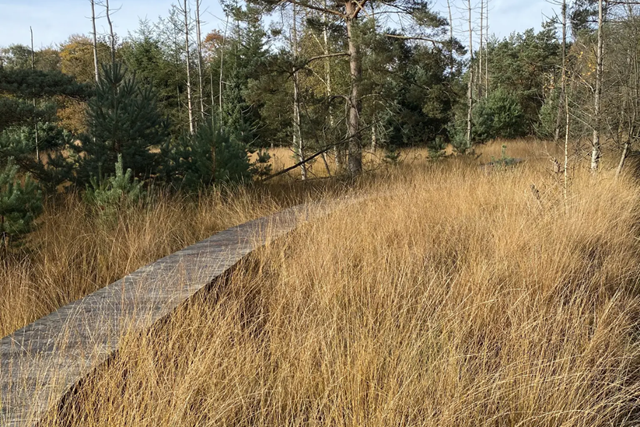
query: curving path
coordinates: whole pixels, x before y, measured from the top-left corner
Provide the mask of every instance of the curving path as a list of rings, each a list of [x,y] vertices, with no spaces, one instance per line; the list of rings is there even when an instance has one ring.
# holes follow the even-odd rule
[[[148,328],[231,268],[244,257],[254,250],[294,229],[300,222],[324,215],[345,203],[345,202],[316,203],[298,206],[226,230],[144,267],[92,294],[66,306],[0,340],[0,427],[35,425],[50,408],[59,403],[66,393],[84,377],[114,354],[125,331]]]

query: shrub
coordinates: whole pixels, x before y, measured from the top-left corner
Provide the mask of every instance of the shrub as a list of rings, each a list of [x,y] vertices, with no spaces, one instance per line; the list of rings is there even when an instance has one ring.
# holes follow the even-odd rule
[[[85,201],[99,210],[102,218],[107,218],[111,219],[115,218],[120,210],[130,208],[136,204],[143,198],[144,194],[141,183],[136,179],[132,177],[132,170],[128,169],[124,173],[122,155],[118,155],[118,159],[115,165],[115,175],[110,176],[106,179],[92,177],[90,181],[91,185],[87,187],[84,197]]]

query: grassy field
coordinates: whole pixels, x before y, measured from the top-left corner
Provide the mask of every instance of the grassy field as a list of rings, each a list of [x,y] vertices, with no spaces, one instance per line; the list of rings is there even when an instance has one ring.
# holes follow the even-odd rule
[[[176,312],[165,325],[141,334],[132,332],[118,356],[89,380],[69,406],[46,420],[45,426],[231,426],[400,426],[579,426],[638,425],[640,389],[639,297],[640,253],[639,233],[640,187],[629,176],[616,179],[610,171],[592,177],[584,167],[573,169],[565,200],[562,176],[552,172],[548,149],[538,143],[510,142],[507,154],[527,161],[513,168],[478,168],[478,164],[501,156],[501,143],[486,148],[481,159],[455,158],[436,162],[416,161],[387,168],[368,178],[364,187],[378,195],[312,223],[255,253],[229,279],[216,283],[211,293]]]
[[[38,226],[23,248],[14,251],[8,259],[1,261],[0,276],[0,336],[4,336],[68,303],[86,295],[149,263],[224,229],[305,201],[343,192],[344,187],[341,183],[315,182],[301,187],[298,183],[281,181],[272,185],[224,190],[213,190],[189,197],[156,192],[146,205],[119,212],[116,220],[105,221],[100,214],[86,205],[77,194],[62,196],[63,200],[47,204]]]

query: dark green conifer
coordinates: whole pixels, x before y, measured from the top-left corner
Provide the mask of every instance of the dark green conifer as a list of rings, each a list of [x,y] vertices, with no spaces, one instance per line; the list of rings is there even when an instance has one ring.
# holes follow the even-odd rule
[[[0,245],[5,253],[10,244],[15,244],[32,230],[34,220],[41,214],[43,209],[41,192],[36,182],[27,174],[22,181],[18,174],[18,167],[11,159],[0,173]]]
[[[84,153],[80,160],[79,179],[83,182],[88,182],[91,176],[111,175],[115,173],[115,164],[121,154],[125,169],[131,169],[135,177],[145,179],[157,173],[159,162],[159,156],[153,149],[161,147],[167,136],[167,124],[159,112],[155,93],[151,87],[139,84],[134,75],[129,75],[122,64],[103,66],[100,82],[96,89],[96,96],[89,101],[88,119],[89,125],[89,135],[82,140],[82,146],[77,149]]]

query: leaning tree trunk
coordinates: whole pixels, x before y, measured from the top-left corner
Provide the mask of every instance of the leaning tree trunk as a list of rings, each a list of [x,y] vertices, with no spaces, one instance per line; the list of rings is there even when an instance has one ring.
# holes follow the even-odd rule
[[[601,104],[603,65],[603,47],[604,43],[603,32],[603,22],[604,18],[603,7],[603,0],[599,0],[598,5],[599,12],[598,15],[598,29],[597,52],[596,85],[595,84],[594,103],[594,124],[592,144],[591,169],[593,172],[597,171],[599,166],[601,155],[600,129],[601,125]]]
[[[350,69],[351,93],[349,97],[348,114],[348,168],[350,176],[355,176],[360,174],[362,170],[362,140],[360,132],[360,117],[361,107],[359,95],[361,76],[361,62],[359,46],[354,34],[357,23],[357,4],[351,1],[346,2],[347,21],[346,19]]]

